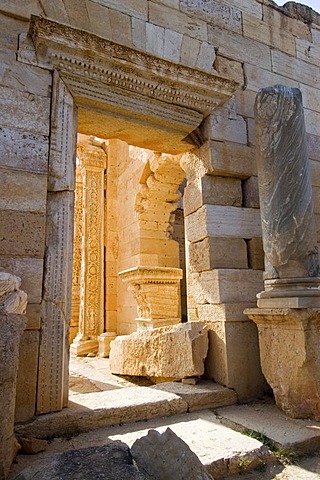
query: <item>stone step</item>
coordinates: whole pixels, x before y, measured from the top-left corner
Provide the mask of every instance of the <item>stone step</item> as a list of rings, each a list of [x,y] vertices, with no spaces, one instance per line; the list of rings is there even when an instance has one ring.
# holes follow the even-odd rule
[[[288,417],[278,409],[273,402],[268,401],[261,403],[254,402],[249,404],[232,406],[221,408],[215,410],[221,422],[225,425],[239,432],[250,431],[260,434],[261,439],[264,437],[270,440],[277,446],[282,449],[290,450],[300,455],[320,450],[320,423],[313,420],[292,419]]]
[[[63,411],[39,416],[34,421],[27,424],[16,425],[15,430],[17,435],[24,437],[49,438],[57,437],[66,435],[71,436],[80,433],[103,427],[122,424],[184,413],[209,408],[216,408],[234,404],[236,400],[236,395],[234,391],[221,386],[209,381],[204,381],[194,385],[188,385],[176,382],[168,382],[149,387],[134,387],[117,389],[109,391],[96,392],[74,395],[67,408]]]
[[[174,433],[184,441],[197,456],[202,464],[215,480],[250,469],[256,468],[275,461],[274,456],[270,450],[258,440],[246,436],[223,425],[217,416],[210,410],[203,410],[194,412],[175,415],[171,417],[152,419],[120,426],[107,427],[80,434],[70,439],[65,438],[55,439],[51,442],[46,451],[44,459],[44,454],[37,454],[38,459],[22,458],[28,456],[18,456],[17,464],[13,466],[12,478],[21,469],[33,463],[51,462],[47,454],[53,454],[95,446],[100,447],[119,440],[131,447],[136,440],[146,435],[150,429],[154,429],[162,433],[169,427]]]

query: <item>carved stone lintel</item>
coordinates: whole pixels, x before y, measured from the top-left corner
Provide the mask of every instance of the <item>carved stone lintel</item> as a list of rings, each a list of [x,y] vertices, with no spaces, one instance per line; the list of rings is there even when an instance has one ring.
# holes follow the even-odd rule
[[[150,329],[164,326],[178,324],[181,320],[180,315],[180,281],[183,275],[182,269],[165,267],[135,267],[118,273],[122,281],[129,284],[129,289],[132,293],[137,303],[138,316],[136,319],[138,330],[145,329]]]

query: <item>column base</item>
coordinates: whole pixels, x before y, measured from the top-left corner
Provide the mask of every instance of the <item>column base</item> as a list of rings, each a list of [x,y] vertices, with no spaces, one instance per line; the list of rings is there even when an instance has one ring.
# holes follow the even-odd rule
[[[260,354],[262,370],[269,384],[273,390],[277,406],[289,416],[295,418],[310,418],[320,421],[320,309],[308,309],[304,308],[296,309],[258,309],[246,309],[245,313],[257,324],[259,335]]]
[[[110,351],[110,344],[117,336],[118,335],[114,332],[107,332],[100,334],[98,337],[99,346],[98,353],[98,357],[105,358],[109,357]]]
[[[79,340],[75,339],[73,343],[70,346],[70,352],[76,355],[77,356],[85,356],[91,353],[94,354],[98,353],[99,344],[98,340],[93,339],[85,340]]]

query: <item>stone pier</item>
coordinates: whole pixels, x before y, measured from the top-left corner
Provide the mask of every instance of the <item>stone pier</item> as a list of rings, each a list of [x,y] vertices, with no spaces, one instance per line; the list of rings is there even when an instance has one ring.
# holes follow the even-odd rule
[[[265,258],[264,291],[258,294],[258,308],[244,311],[258,326],[262,370],[274,393],[277,405],[289,415],[298,418],[320,418],[320,289],[319,266],[316,232],[314,218],[309,164],[301,94],[298,89],[278,85],[274,87],[262,89],[257,97],[255,106],[259,187],[263,242]]]

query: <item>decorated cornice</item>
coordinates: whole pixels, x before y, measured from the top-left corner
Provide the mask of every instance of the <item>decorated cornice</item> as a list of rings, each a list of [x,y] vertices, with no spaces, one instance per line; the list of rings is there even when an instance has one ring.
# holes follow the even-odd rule
[[[210,113],[216,106],[229,98],[239,86],[236,82],[213,74],[171,62],[102,38],[88,32],[70,27],[38,16],[31,16],[29,34],[35,48],[37,64],[45,68],[59,70],[68,83],[72,83],[75,90],[82,82],[82,89],[79,89],[79,96],[86,94],[83,90],[83,81],[79,83],[79,77],[85,78],[87,82],[103,84],[107,87],[111,87],[116,92],[124,92],[128,95],[146,96],[164,103],[182,107],[206,115]]]
[[[129,283],[132,285],[138,285],[151,283],[156,284],[176,284],[182,279],[183,275],[183,271],[178,268],[164,267],[145,267],[141,266],[139,267],[134,267],[117,273],[124,283]]]

